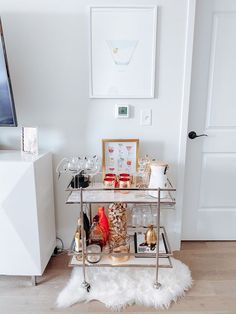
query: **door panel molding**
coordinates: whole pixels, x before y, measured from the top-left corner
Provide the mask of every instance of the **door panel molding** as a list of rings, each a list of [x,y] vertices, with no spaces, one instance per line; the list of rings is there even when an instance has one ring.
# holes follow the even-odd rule
[[[213,16],[211,40],[210,65],[209,69],[208,82],[207,110],[206,119],[206,129],[219,128],[227,128],[236,127],[236,115],[232,114],[234,107],[233,99],[232,95],[235,93],[236,77],[236,71],[231,68],[231,64],[235,62],[235,69],[236,67],[235,57],[236,53],[236,12],[214,12]],[[224,122],[219,123],[219,118],[222,121],[222,115],[218,110],[223,104],[228,107],[227,116]],[[229,79],[227,75],[230,75],[231,84],[223,84],[224,81]],[[230,45],[230,41],[235,41],[235,45]],[[219,78],[220,82],[215,82],[215,77]],[[227,95],[226,98],[222,99],[222,94]],[[217,75],[217,70],[222,75]],[[233,51],[228,47],[233,47]],[[226,90],[221,92],[221,88]],[[219,47],[221,52],[218,54]],[[221,65],[217,68],[218,63]],[[223,30],[223,32],[221,28],[227,28]],[[224,35],[226,32],[227,36]],[[229,33],[234,31],[234,33]]]

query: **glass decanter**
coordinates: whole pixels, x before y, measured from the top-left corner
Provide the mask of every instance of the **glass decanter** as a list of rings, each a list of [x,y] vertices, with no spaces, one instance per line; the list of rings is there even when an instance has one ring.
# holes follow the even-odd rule
[[[92,244],[97,244],[101,246],[101,248],[105,245],[104,238],[104,234],[102,229],[99,224],[99,217],[97,214],[93,219],[93,223],[90,230],[89,239],[89,243]]]

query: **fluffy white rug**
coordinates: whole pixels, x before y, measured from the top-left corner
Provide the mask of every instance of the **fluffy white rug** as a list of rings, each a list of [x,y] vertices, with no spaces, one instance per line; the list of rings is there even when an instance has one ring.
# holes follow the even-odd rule
[[[86,268],[88,281],[92,285],[89,294],[85,289],[81,287],[82,277],[82,268],[77,268],[73,269],[70,280],[65,288],[61,292],[58,297],[57,302],[57,307],[67,307],[78,302],[96,300],[103,302],[106,306],[112,310],[118,311],[123,309],[129,305],[136,304],[141,304],[147,306],[158,308],[168,308],[172,301],[176,301],[180,297],[184,296],[186,290],[190,288],[192,284],[191,272],[187,266],[180,261],[172,258],[173,268],[161,268],[159,272],[159,282],[163,285],[158,290],[153,288],[153,284],[155,276],[155,270],[147,268]]]

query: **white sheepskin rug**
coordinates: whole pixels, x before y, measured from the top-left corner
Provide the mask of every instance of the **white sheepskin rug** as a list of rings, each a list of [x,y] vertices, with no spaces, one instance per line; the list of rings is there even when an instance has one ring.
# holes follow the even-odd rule
[[[67,285],[60,293],[57,299],[57,307],[67,307],[78,302],[88,302],[92,300],[97,300],[105,304],[105,306],[115,311],[119,311],[132,304],[138,304],[156,308],[168,308],[172,301],[176,302],[178,298],[183,297],[186,291],[191,287],[192,283],[191,273],[188,267],[180,261],[172,258],[173,268],[160,268],[159,273],[159,281],[162,285],[160,289],[155,289],[153,286],[155,275],[155,269],[151,268],[86,268],[87,280],[91,285],[91,289],[89,293],[81,286],[82,280],[82,268],[77,268],[73,269],[70,280]]]

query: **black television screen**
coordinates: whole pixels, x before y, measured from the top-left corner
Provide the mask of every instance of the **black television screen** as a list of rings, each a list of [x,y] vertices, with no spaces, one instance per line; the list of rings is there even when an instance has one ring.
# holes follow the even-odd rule
[[[0,126],[17,126],[17,122],[16,117],[14,101],[10,78],[8,66],[6,52],[1,19],[0,20]]]

